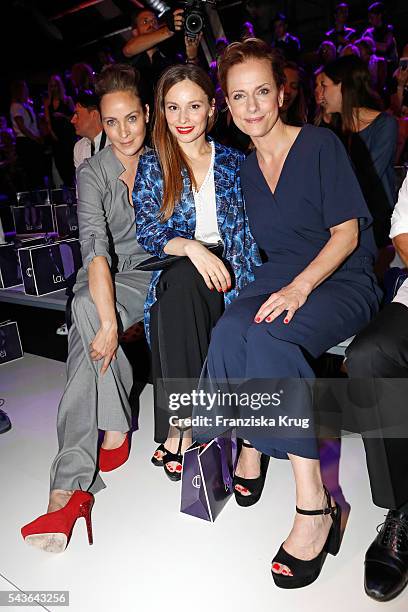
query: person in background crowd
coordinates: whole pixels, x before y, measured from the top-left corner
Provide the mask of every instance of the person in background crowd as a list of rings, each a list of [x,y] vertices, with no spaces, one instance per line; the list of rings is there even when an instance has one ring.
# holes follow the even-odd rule
[[[391,111],[398,117],[408,117],[408,45],[406,45],[403,50],[401,57],[407,58],[407,62],[403,65],[400,65],[394,74],[391,93]]]
[[[44,101],[44,110],[46,119],[50,130],[52,151],[56,167],[61,178],[65,186],[72,187],[75,182],[75,170],[73,158],[73,153],[75,142],[75,131],[71,123],[71,117],[75,110],[74,104],[71,97],[66,95],[64,86],[61,77],[55,74],[50,77],[48,84],[48,95]]]
[[[75,144],[73,153],[75,168],[78,168],[83,161],[101,150],[110,143],[103,128],[98,105],[98,99],[93,91],[87,91],[81,93],[78,97],[71,122],[75,129],[76,134],[82,138]]]
[[[143,151],[149,110],[142,101],[137,86],[138,77],[132,67],[120,64],[107,66],[96,80],[103,124],[112,144],[83,162],[78,171],[78,218],[83,266],[78,272],[72,305],[72,323],[68,338],[67,383],[58,409],[57,426],[59,449],[51,468],[50,494],[47,512],[21,529],[22,535],[28,544],[52,553],[61,552],[66,548],[77,518],[86,516],[89,543],[92,543],[91,511],[95,494],[105,486],[98,472],[112,471],[124,463],[129,455],[129,431],[131,423],[129,396],[133,381],[132,368],[119,342],[120,334],[143,317],[143,306],[150,281],[151,273],[135,270],[137,264],[146,259],[146,253],[135,239],[135,217],[131,199],[139,158]],[[103,442],[98,454],[98,429],[105,431]]]
[[[284,98],[280,113],[282,121],[286,124],[299,127],[305,124],[307,120],[308,110],[307,106],[306,77],[302,69],[294,62],[285,61],[284,66],[284,71],[286,79],[284,87]]]
[[[364,585],[366,594],[376,601],[385,602],[394,599],[408,584],[408,449],[406,395],[407,388],[405,382],[408,378],[408,280],[404,281],[391,303],[386,305],[366,329],[359,333],[346,350],[346,367],[350,381],[349,394],[361,423],[373,502],[379,507],[389,509],[384,522],[377,528],[378,534],[365,554],[364,575]],[[404,265],[408,267],[408,177],[406,177],[400,190],[398,200],[393,213],[390,236]]]
[[[300,42],[298,38],[288,32],[288,19],[284,14],[278,13],[275,18],[274,23],[274,36],[272,46],[281,51],[286,59],[290,61],[297,61],[300,54]]]
[[[141,8],[132,15],[132,35],[125,45],[122,50],[123,54],[140,73],[142,83],[146,89],[146,93],[152,112],[154,107],[154,89],[160,76],[164,70],[176,62],[174,58],[167,57],[160,49],[160,44],[172,38],[175,34],[183,29],[183,9],[177,9],[173,12],[174,32],[166,25],[160,26],[155,13],[151,10]],[[186,62],[191,63],[198,63],[198,48],[201,38],[197,36],[195,39],[184,37],[185,46]]]
[[[398,66],[394,74],[390,84],[390,110],[397,120],[399,128],[399,134],[397,156],[397,163],[404,161],[404,154],[406,150],[406,146],[408,139],[408,64]],[[401,57],[408,58],[408,45],[406,45],[403,50]]]
[[[328,63],[335,60],[337,55],[335,44],[330,41],[324,40],[320,45],[317,51],[318,60],[320,65],[318,70],[325,66]]]
[[[14,149],[16,144],[15,137],[15,133],[14,135],[13,129],[8,126],[6,116],[0,116],[0,146],[4,148],[4,147]]]
[[[388,61],[393,69],[395,68],[398,58],[397,47],[393,32],[393,26],[389,24],[385,23],[385,5],[381,2],[375,2],[368,7],[368,19],[371,26],[363,33],[362,38],[369,37],[374,41],[376,55],[383,57]]]
[[[335,27],[327,32],[325,35],[325,39],[330,41],[335,45],[337,53],[340,53],[343,47],[348,44],[351,36],[356,32],[354,29],[346,26],[349,14],[349,7],[347,3],[343,2],[336,6],[334,15],[335,21]]]
[[[356,45],[360,51],[360,56],[367,66],[371,76],[371,81],[373,89],[381,96],[383,96],[387,75],[387,63],[385,59],[376,55],[375,52],[375,44],[372,38],[367,37],[356,40]]]
[[[324,102],[324,90],[323,86],[326,76],[322,67],[321,69],[315,72],[315,78],[314,99],[316,107],[312,121],[315,126],[331,128],[334,132],[341,131],[341,116],[337,113],[327,113]]]
[[[71,73],[68,80],[68,91],[75,103],[80,94],[86,91],[92,90],[94,85],[94,72],[92,68],[88,63],[80,62],[73,65],[71,69]]]
[[[382,104],[380,98],[371,88],[371,77],[366,64],[359,57],[349,56],[340,58],[325,67],[322,85],[323,89],[323,103],[327,113],[341,113],[343,141],[348,151],[368,207],[373,217],[373,229],[377,247],[382,248],[388,244],[391,215],[395,202],[395,184],[394,169],[397,141],[397,121],[387,113],[381,112]]]
[[[276,15],[276,3],[269,0],[244,0],[245,11],[254,27],[255,35],[271,45],[273,41],[273,21]]]
[[[0,115],[0,159],[2,171],[1,174],[1,189],[10,196],[14,196],[15,192],[18,191],[18,185],[22,183],[21,176],[21,167],[20,169],[17,162],[16,143],[16,138],[12,129],[8,127],[6,117]]]
[[[218,62],[220,57],[227,46],[228,46],[229,42],[226,38],[222,37],[216,40],[215,47],[215,59],[210,63],[209,70],[209,75],[216,89],[219,88],[218,77]],[[217,104],[217,108],[221,108],[223,105],[222,103],[220,107]],[[222,95],[222,101],[224,98]]]
[[[98,51],[97,53],[98,71],[99,72],[107,65],[113,64],[116,62],[111,49],[107,46]]]
[[[166,394],[160,392],[160,380],[179,378],[197,382],[206,356],[212,330],[225,308],[253,277],[253,268],[260,263],[259,255],[248,226],[239,184],[239,167],[244,158],[243,154],[207,138],[216,117],[214,85],[201,67],[177,65],[165,71],[158,83],[153,140],[156,153],[149,152],[142,156],[136,178],[134,196],[138,241],[149,253],[165,260],[166,255],[183,256],[168,268],[154,273],[146,302],[145,331],[151,337],[152,359],[152,374],[155,391],[155,441],[160,443],[152,458],[154,464],[162,467],[170,480],[181,480],[182,455],[191,442],[191,427],[183,427],[182,421],[191,416],[191,405],[176,413],[180,423],[169,428],[169,412]]]
[[[255,32],[254,25],[249,21],[245,21],[243,25],[243,26],[240,38],[241,40],[245,40],[246,38],[250,38],[255,37]]]
[[[211,62],[209,70],[209,75],[215,87],[215,96],[216,106],[218,113],[217,120],[213,128],[211,135],[219,142],[227,146],[234,147],[246,153],[249,145],[249,138],[239,130],[235,125],[226,104],[224,94],[218,80],[218,64],[221,56],[229,43],[226,38],[221,38],[216,40],[216,59]],[[243,25],[245,30],[246,24]],[[246,23],[251,25],[249,21]]]
[[[360,51],[357,45],[351,44],[348,44],[344,47],[343,48],[339,55],[341,57],[350,56],[348,55],[353,55],[357,57],[360,57]]]
[[[36,189],[44,186],[44,177],[43,142],[39,131],[37,117],[32,103],[29,97],[29,92],[28,87],[25,81],[20,80],[14,82],[11,87],[11,96],[12,100],[10,108],[10,114],[12,122],[12,126],[16,137],[16,150],[19,163],[24,173],[25,189]]]
[[[332,129],[336,134],[341,131],[341,116],[337,113],[328,113],[324,104],[323,87],[325,76],[323,68],[315,72],[315,78],[314,99],[315,105],[314,114],[310,116],[311,121],[309,122],[318,127],[326,127]]]

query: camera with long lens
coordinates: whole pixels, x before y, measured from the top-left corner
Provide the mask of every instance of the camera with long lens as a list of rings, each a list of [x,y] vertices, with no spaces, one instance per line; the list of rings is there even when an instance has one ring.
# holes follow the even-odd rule
[[[205,27],[206,20],[205,5],[211,5],[215,7],[217,0],[179,0],[176,4],[184,8],[184,31],[187,36],[191,38],[196,38]],[[164,0],[146,0],[150,7],[158,12],[158,18],[164,17],[168,19],[171,14],[171,8]]]
[[[185,0],[184,5],[185,5],[184,14],[184,30],[186,35],[191,38],[194,38],[200,34],[204,28],[206,23],[205,6],[206,4],[215,5],[217,0]]]

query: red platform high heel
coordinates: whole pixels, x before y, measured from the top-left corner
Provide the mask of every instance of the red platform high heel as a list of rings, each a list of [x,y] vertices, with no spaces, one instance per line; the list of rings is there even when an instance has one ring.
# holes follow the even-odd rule
[[[91,518],[91,511],[94,501],[94,496],[90,493],[79,490],[75,490],[65,507],[59,510],[45,514],[21,528],[21,533],[25,541],[29,544],[48,552],[58,553],[64,551],[68,544],[76,521],[79,517],[85,517],[87,528],[89,544],[93,544],[93,540]]]
[[[101,472],[108,472],[113,470],[119,467],[126,462],[129,456],[129,436],[127,433],[124,441],[121,446],[115,449],[108,449],[100,448],[99,457],[99,468]]]

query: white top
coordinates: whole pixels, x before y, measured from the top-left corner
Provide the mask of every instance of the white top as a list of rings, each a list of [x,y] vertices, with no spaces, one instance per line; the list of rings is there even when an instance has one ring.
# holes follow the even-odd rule
[[[216,244],[222,240],[219,233],[216,209],[216,200],[214,176],[214,170],[215,148],[213,141],[210,142],[212,148],[210,165],[207,174],[201,187],[198,192],[193,189],[193,193],[196,211],[196,220],[195,239],[203,243],[210,244]]]
[[[36,136],[39,137],[40,135],[39,129],[37,124],[37,120],[35,112],[31,104],[27,103],[12,102],[10,108],[10,114],[12,123],[12,127],[16,137],[27,137],[21,131],[18,127],[17,123],[15,119],[19,116],[22,117],[24,125]]]
[[[407,175],[400,189],[397,203],[392,214],[391,225],[390,238],[393,238],[401,234],[406,233],[408,234],[408,175]],[[398,291],[393,301],[400,303],[408,307],[408,278],[402,285]]]
[[[76,169],[80,166],[83,161],[91,157],[91,141],[88,137],[84,137],[75,143],[74,148],[74,164]],[[102,134],[102,130],[94,139],[95,153],[99,152],[100,143]],[[106,137],[105,147],[109,145],[110,143],[109,139]]]

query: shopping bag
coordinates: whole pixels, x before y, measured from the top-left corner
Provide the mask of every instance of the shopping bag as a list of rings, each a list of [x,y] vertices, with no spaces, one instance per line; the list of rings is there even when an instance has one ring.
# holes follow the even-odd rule
[[[69,239],[57,242],[50,244],[19,249],[18,253],[20,261],[23,282],[26,294],[39,296],[54,292],[67,287],[68,283],[72,284],[71,280],[82,265],[80,246],[79,240],[74,239]]]
[[[237,441],[234,433],[230,431],[214,439],[210,443],[201,445],[194,444],[185,451],[183,459],[183,464],[181,494],[181,512],[213,523],[233,493],[233,478],[237,457]]]
[[[23,357],[23,351],[20,338],[17,322],[10,321],[6,321],[0,324],[0,365]]]

